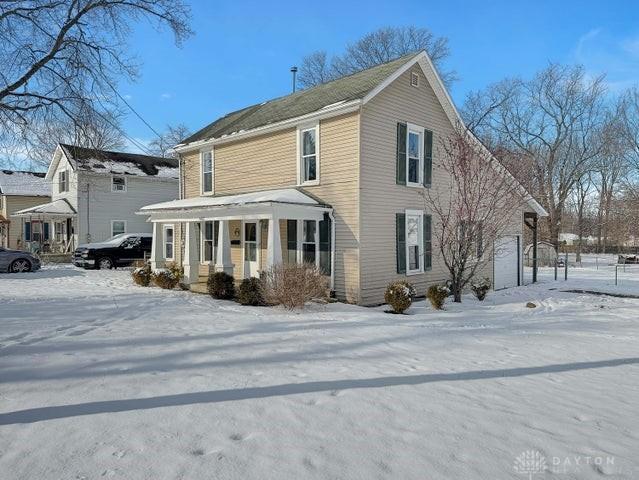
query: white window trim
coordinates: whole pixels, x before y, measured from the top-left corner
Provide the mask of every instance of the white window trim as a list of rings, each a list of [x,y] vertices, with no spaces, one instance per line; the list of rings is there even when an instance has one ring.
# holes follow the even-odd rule
[[[256,227],[256,238],[255,242],[250,242],[256,244],[256,262],[258,266],[258,272],[261,270],[260,267],[262,263],[261,252],[262,248],[261,235],[261,219],[243,219],[241,225],[241,237],[242,253],[241,251],[242,259],[242,274],[243,278],[250,278],[250,271],[247,271],[246,265],[249,261],[246,260],[246,232],[245,225],[248,223],[255,223]]]
[[[320,158],[320,122],[318,121],[311,124],[306,124],[298,126],[297,131],[297,173],[298,185],[303,186],[320,185],[320,167],[321,163]],[[304,173],[302,153],[302,136],[305,131],[314,130],[315,130],[315,136],[316,142],[315,146],[316,168],[316,179],[311,181],[304,181]]]
[[[424,214],[423,210],[405,210],[405,244],[406,272],[406,276],[416,275],[424,273],[424,260],[423,223],[423,218]],[[419,226],[418,232],[419,259],[418,258],[419,268],[416,270],[410,270],[409,242],[408,241],[408,216],[417,217]]]
[[[423,182],[424,158],[424,127],[412,124],[407,124],[406,143],[406,184],[408,187],[417,188],[424,187]],[[410,153],[410,145],[409,141],[411,132],[419,135],[419,153],[418,176],[418,182],[409,182],[409,175]]]
[[[111,220],[110,224],[111,228],[111,236],[112,236],[116,235],[113,232],[113,227],[115,222],[122,222],[124,225],[124,232],[121,233],[127,233],[127,221],[125,220]]]
[[[126,193],[128,189],[128,180],[126,176],[124,175],[112,175],[111,180],[111,191],[114,193]],[[123,178],[124,180],[124,188],[123,190],[119,190],[115,189],[114,179],[117,177],[118,178]]]
[[[215,265],[216,261],[216,257],[215,236],[216,232],[214,220],[207,220],[200,222],[200,263],[203,265]],[[213,225],[213,238],[211,239],[212,245],[212,259],[209,261],[204,259],[205,251],[205,236],[206,228],[205,224],[210,221]]]
[[[162,254],[164,259],[172,261],[175,259],[175,244],[176,246],[175,237],[175,228],[174,224],[163,224],[162,231],[162,244],[163,250]],[[166,232],[167,229],[172,229],[173,233],[173,242],[166,242],[167,237]],[[172,243],[172,256],[167,258],[166,254],[166,246],[168,243]]]
[[[206,149],[200,151],[199,160],[200,164],[199,168],[200,174],[200,191],[202,195],[214,195],[215,187],[215,160],[214,149]],[[211,154],[211,191],[204,191],[204,171],[203,166],[204,156],[207,152]]]
[[[69,170],[67,169],[62,169],[58,171],[58,193],[66,193],[70,191],[70,187]],[[60,173],[64,173],[65,178],[64,185],[64,190],[60,185]]]

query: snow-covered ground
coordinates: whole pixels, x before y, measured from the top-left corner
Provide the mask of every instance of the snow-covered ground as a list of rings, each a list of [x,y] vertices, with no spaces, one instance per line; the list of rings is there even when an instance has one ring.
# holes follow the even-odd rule
[[[543,270],[540,284],[490,293],[484,304],[466,296],[462,305],[447,304],[445,312],[435,312],[423,302],[416,302],[407,315],[385,315],[383,307],[370,309],[340,304],[313,307],[299,314],[273,308],[251,308],[190,293],[132,286],[127,271],[82,271],[67,267],[48,267],[34,274],[0,275],[0,478],[5,479],[363,479],[414,479],[639,478],[639,300],[561,292],[565,289],[593,288],[639,294],[639,270],[627,271],[620,286],[614,287],[614,269],[571,268],[569,281],[550,282],[551,270]],[[536,302],[537,308],[525,308],[527,301]]]

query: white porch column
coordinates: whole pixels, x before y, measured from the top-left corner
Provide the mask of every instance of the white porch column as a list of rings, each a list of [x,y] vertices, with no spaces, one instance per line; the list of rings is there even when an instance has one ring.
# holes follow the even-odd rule
[[[153,222],[153,234],[151,256],[150,260],[151,268],[154,271],[159,268],[162,264],[163,260],[163,241],[161,233],[162,232],[162,228],[161,224],[157,222]]]
[[[273,266],[282,264],[282,256],[279,219],[274,214],[268,221],[267,250],[266,268],[269,268]]]
[[[219,227],[218,234],[218,241],[216,261],[215,267],[216,271],[222,271],[230,275],[233,275],[233,264],[231,258],[230,233],[229,232],[229,220],[220,220],[218,223]]]
[[[185,225],[185,234],[184,245],[185,245],[183,262],[184,276],[185,282],[189,284],[197,282],[199,277],[199,261],[197,257],[197,245],[196,222],[187,222]]]

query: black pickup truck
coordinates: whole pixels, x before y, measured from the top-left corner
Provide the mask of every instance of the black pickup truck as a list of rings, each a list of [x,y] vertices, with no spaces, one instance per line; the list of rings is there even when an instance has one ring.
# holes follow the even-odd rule
[[[152,234],[123,234],[117,235],[103,242],[97,243],[92,243],[81,245],[75,250],[73,258],[73,264],[78,267],[82,267],[86,269],[110,269],[119,266],[128,266],[137,260],[142,260],[150,256],[152,243]]]

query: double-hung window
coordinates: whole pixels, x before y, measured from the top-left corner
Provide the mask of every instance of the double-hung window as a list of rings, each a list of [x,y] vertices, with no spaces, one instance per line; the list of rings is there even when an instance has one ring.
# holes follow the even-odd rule
[[[122,176],[113,176],[112,179],[112,192],[126,192],[127,188],[127,186],[126,177]]]
[[[113,236],[121,234],[126,233],[126,221],[120,220],[112,220],[111,223],[111,235]]]
[[[203,194],[210,194],[214,192],[214,174],[213,151],[202,151],[201,154],[201,188]]]
[[[164,258],[167,260],[174,260],[174,225],[164,225],[163,227],[164,251]]]
[[[300,184],[319,184],[319,125],[312,126],[314,127],[299,130],[299,168]]]
[[[406,232],[407,272],[409,274],[422,272],[423,241],[422,224],[423,213],[419,211],[406,211]]]
[[[407,147],[408,145],[407,160],[407,164],[406,168],[407,172],[407,185],[412,186],[422,186],[423,162],[423,128],[409,125],[408,130]]]
[[[214,263],[215,261],[218,231],[217,226],[217,222],[213,221],[203,222],[202,235],[202,263]]]

